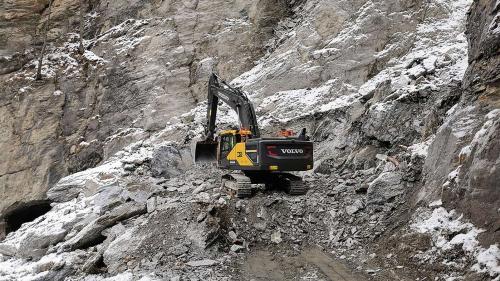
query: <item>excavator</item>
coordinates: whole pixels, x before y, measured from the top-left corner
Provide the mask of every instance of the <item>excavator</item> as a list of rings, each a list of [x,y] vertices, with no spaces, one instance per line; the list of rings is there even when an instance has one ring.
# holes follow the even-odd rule
[[[250,197],[254,189],[251,185],[258,184],[264,184],[266,188],[281,189],[292,195],[302,195],[306,193],[307,189],[303,182],[302,178],[289,172],[309,170],[313,168],[313,143],[306,134],[305,127],[298,136],[294,134],[289,130],[282,130],[279,137],[261,137],[256,115],[253,105],[245,93],[240,89],[234,88],[219,78],[216,74],[212,73],[209,80],[208,91],[207,121],[203,140],[196,143],[195,152],[195,163],[217,162],[218,168],[232,171],[222,177],[222,187],[228,190],[239,198]],[[216,134],[216,120],[218,107],[220,102],[225,103],[236,112],[239,118],[239,128],[233,128],[221,131]]]

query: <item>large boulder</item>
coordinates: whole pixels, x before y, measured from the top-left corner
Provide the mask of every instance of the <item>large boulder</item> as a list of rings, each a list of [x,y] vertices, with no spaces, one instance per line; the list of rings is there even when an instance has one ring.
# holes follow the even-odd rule
[[[54,202],[66,202],[78,197],[81,193],[87,196],[95,194],[100,189],[117,185],[118,174],[121,170],[121,163],[114,161],[116,162],[110,162],[96,168],[90,169],[80,172],[71,175],[63,178],[47,191],[47,198]]]
[[[139,234],[136,227],[124,231],[124,233],[111,242],[104,252],[103,255],[103,260],[107,267],[107,271],[112,274],[116,274],[122,272],[128,268],[127,263],[132,262],[131,257],[132,253],[138,251],[141,246],[142,241],[146,238],[144,235]]]

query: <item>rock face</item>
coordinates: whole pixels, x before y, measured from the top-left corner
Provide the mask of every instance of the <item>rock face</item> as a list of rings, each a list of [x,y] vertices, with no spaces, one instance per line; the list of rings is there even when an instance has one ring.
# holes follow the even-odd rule
[[[0,80],[0,148],[2,155],[0,166],[0,212],[17,201],[28,201],[42,198],[48,187],[53,185],[64,175],[92,167],[109,157],[110,149],[114,152],[147,134],[137,135],[137,129],[149,132],[163,128],[173,118],[193,107],[205,94],[207,74],[214,69],[225,77],[231,78],[252,67],[254,61],[264,53],[264,43],[272,35],[273,27],[281,18],[290,15],[293,5],[278,0],[225,2],[227,1],[172,1],[144,3],[125,1],[102,2],[98,1],[82,2],[85,11],[84,35],[86,51],[83,55],[78,53],[78,34],[70,33],[78,29],[80,1],[53,1],[47,55],[44,62],[43,81],[33,82],[35,59],[40,50],[41,35],[48,16],[47,1],[7,1],[2,5],[0,39],[1,74],[5,74]],[[136,128],[132,132],[126,128]]]
[[[479,226],[487,230],[482,237],[486,245],[499,240],[500,215],[498,208],[500,201],[500,196],[498,180],[500,179],[500,90],[498,82],[500,78],[500,58],[498,51],[500,47],[499,12],[499,3],[494,1],[475,1],[468,16],[467,33],[469,40],[469,66],[464,78],[462,88],[463,93],[460,102],[450,113],[444,124],[439,128],[436,138],[430,148],[424,168],[426,175],[426,185],[420,196],[435,196],[443,192],[445,206],[452,208],[457,208],[468,215]]]

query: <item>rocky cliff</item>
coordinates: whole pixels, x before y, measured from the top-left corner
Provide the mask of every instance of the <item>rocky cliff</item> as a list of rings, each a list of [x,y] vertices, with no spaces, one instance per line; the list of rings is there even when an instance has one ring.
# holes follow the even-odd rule
[[[45,25],[48,19],[48,1],[7,1],[3,3],[1,36],[2,40],[1,119],[2,129],[1,146],[3,151],[0,171],[2,196],[0,210],[4,210],[12,204],[42,198],[48,188],[57,182],[62,176],[95,166],[128,143],[161,129],[174,118],[194,107],[205,95],[203,87],[208,74],[214,69],[229,79],[252,67],[254,61],[264,53],[264,44],[272,36],[273,27],[283,17],[291,15],[293,6],[283,1],[235,1],[230,3],[209,1],[100,2],[96,1],[81,2],[85,10],[84,23],[85,54],[78,53],[78,32],[80,1],[57,1],[53,3],[48,35],[50,42],[43,64],[43,81],[33,81]],[[105,139],[118,134],[123,135],[110,141]]]
[[[410,0],[301,0],[246,0],[88,1],[57,0],[45,1],[3,1],[0,12],[0,151],[0,212],[5,238],[0,244],[0,280],[103,280],[303,280],[413,280],[426,277],[438,280],[495,280],[499,279],[500,177],[500,117],[499,89],[500,3],[494,1]],[[249,200],[236,200],[219,188],[220,171],[211,166],[199,167],[192,164],[190,146],[203,132],[207,78],[213,70],[247,92],[255,105],[263,133],[273,135],[278,127],[307,128],[315,143],[315,169],[302,175],[310,189],[306,196],[292,197],[277,191],[261,190]],[[43,80],[34,80],[46,26],[48,45],[42,68]],[[236,115],[223,106],[219,118],[220,128],[237,122]],[[84,53],[78,48],[82,36]]]

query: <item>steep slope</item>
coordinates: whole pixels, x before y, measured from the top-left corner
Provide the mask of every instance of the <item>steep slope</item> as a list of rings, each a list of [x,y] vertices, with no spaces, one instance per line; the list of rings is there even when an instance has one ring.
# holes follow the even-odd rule
[[[48,19],[48,1],[5,1],[1,16],[3,25],[1,36],[2,74],[0,90],[0,111],[2,132],[0,140],[0,148],[3,152],[0,167],[0,214],[13,204],[42,198],[47,190],[64,175],[93,167],[126,145],[162,128],[175,117],[193,107],[206,94],[203,90],[204,81],[212,69],[217,69],[224,76],[233,77],[253,66],[253,61],[263,54],[263,44],[271,35],[273,27],[281,18],[290,14],[293,5],[282,1],[237,1],[230,3],[223,1],[114,1],[110,2],[92,1],[84,2],[84,54],[78,52],[79,1],[55,1],[53,5],[48,36],[49,44],[42,71],[43,81],[33,81],[45,25]],[[113,140],[106,139],[114,134]]]
[[[468,18],[467,33],[469,37],[469,67],[464,78],[462,87],[463,91],[460,102],[450,113],[445,123],[440,128],[430,149],[432,153],[426,161],[425,170],[427,175],[426,182],[427,188],[422,192],[423,196],[435,196],[442,192],[443,200],[446,206],[450,208],[457,208],[466,214],[479,226],[488,230],[483,236],[486,244],[494,243],[500,241],[500,220],[498,207],[500,203],[499,180],[500,157],[499,136],[500,132],[499,75],[499,60],[498,51],[500,44],[500,36],[498,28],[500,18],[498,14],[500,3],[492,1],[478,1],[474,3]]]

